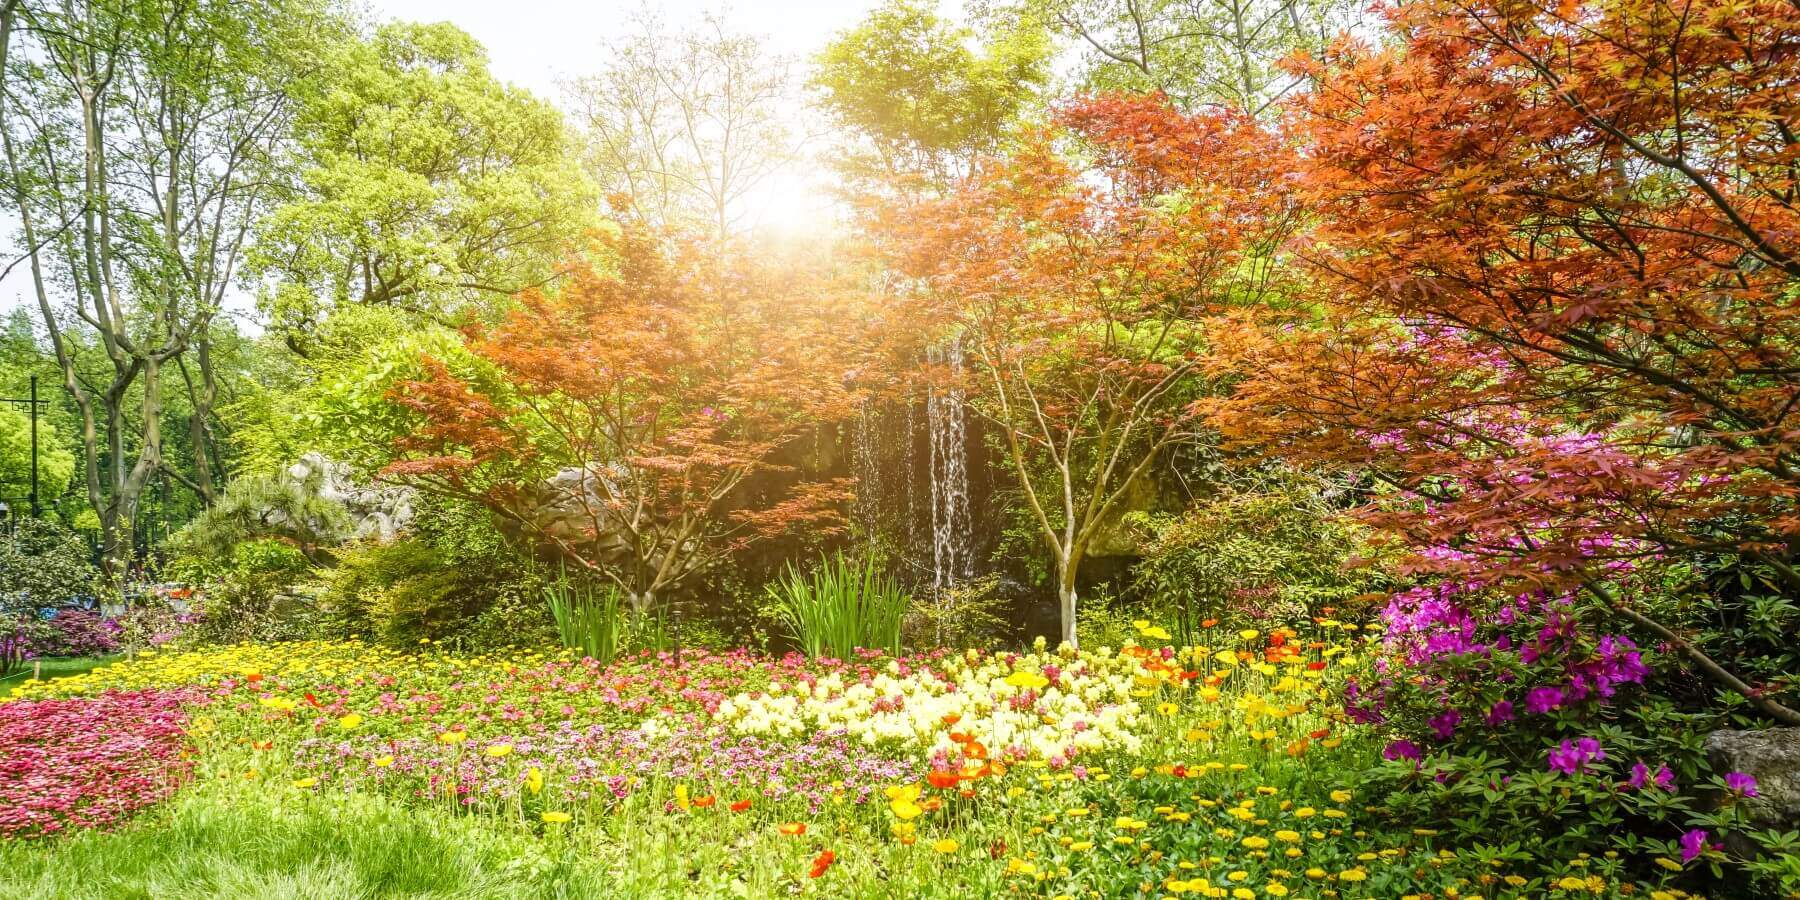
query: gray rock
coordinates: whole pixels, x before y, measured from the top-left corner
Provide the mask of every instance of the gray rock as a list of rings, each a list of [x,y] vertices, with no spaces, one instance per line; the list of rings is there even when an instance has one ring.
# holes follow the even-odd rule
[[[1756,778],[1757,796],[1739,801],[1757,827],[1784,830],[1800,828],[1800,728],[1772,728],[1758,731],[1718,731],[1707,736],[1704,746],[1714,771],[1722,775],[1729,772],[1741,772]]]

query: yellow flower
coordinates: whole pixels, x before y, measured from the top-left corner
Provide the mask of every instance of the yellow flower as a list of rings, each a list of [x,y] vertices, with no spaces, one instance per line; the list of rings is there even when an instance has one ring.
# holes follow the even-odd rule
[[[1335,790],[1330,793],[1330,798],[1333,802],[1342,804],[1348,802],[1352,799],[1352,795],[1349,791],[1341,790]]]
[[[1301,835],[1297,832],[1290,830],[1280,830],[1275,833],[1275,837],[1282,841],[1291,843],[1301,841]]]
[[[1011,686],[1019,688],[1036,689],[1043,688],[1049,684],[1049,680],[1040,674],[1026,671],[1017,671],[1005,678],[1005,683]]]
[[[540,793],[544,785],[544,775],[540,768],[533,766],[528,770],[526,780],[526,788],[534,795]]]
[[[1244,640],[1247,641],[1253,640],[1259,636],[1260,632],[1253,629],[1244,629],[1239,632],[1240,637]]]
[[[1314,879],[1324,879],[1328,874],[1324,869],[1317,867],[1311,867],[1306,870],[1304,874],[1309,878]]]
[[[943,854],[947,854],[954,853],[960,846],[958,842],[954,839],[944,838],[933,842],[932,849],[937,852]]]
[[[1680,871],[1683,867],[1681,863],[1667,857],[1657,857],[1654,861],[1656,864],[1671,871]]]
[[[675,790],[675,800],[676,804],[681,810],[686,811],[690,809],[691,803],[687,786],[684,782],[683,784],[678,784]]]
[[[1278,883],[1270,883],[1264,887],[1265,894],[1278,897],[1288,895],[1290,892],[1286,886]]]
[[[485,755],[496,758],[504,757],[513,751],[513,746],[509,743],[502,743],[488,746],[485,751]]]
[[[1228,666],[1235,666],[1237,663],[1237,658],[1235,652],[1228,650],[1219,650],[1214,655],[1214,659],[1221,664]]]
[[[437,738],[439,742],[450,745],[461,743],[467,739],[467,731],[459,730],[440,733]]]
[[[1237,900],[1254,900],[1255,896],[1255,892],[1249,888],[1241,887],[1237,887],[1232,890],[1231,896]]]
[[[1083,852],[1092,849],[1095,844],[1091,841],[1075,841],[1069,845],[1069,849],[1074,852]]]
[[[374,760],[373,763],[377,768],[385,768],[390,766],[394,763],[395,759],[392,755],[385,755]]]
[[[1368,876],[1366,871],[1360,867],[1348,869],[1339,872],[1338,877],[1340,881],[1357,882],[1365,880]]]
[[[570,822],[572,817],[568,813],[559,811],[547,811],[541,814],[542,821],[546,823],[557,824]]]
[[[341,717],[338,721],[338,726],[341,730],[348,731],[358,728],[364,721],[362,716],[356,713],[352,713]]]
[[[307,777],[299,779],[293,781],[294,786],[303,789],[314,787],[318,782],[317,777]]]
[[[1269,840],[1263,837],[1254,835],[1242,839],[1241,844],[1246,847],[1252,849],[1264,849],[1271,845]]]

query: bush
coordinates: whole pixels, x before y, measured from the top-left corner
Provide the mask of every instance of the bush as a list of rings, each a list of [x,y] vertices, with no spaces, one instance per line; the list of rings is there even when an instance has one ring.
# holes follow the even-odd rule
[[[1151,617],[1171,625],[1180,643],[1199,642],[1200,623],[1209,619],[1261,628],[1305,623],[1316,615],[1334,613],[1383,584],[1383,575],[1374,568],[1348,565],[1367,551],[1361,531],[1329,506],[1319,488],[1294,473],[1277,473],[1256,485],[1237,487],[1174,518],[1139,521],[1154,537],[1137,571],[1136,589],[1148,592]]]
[[[33,648],[33,655],[40,657],[71,657],[96,656],[119,652],[121,648],[119,637],[122,627],[118,622],[90,611],[77,609],[64,609],[56,612],[48,621],[49,631]]]
[[[991,575],[952,587],[940,596],[925,594],[913,597],[903,623],[903,637],[906,645],[914,648],[937,647],[959,649],[986,648],[995,642],[1007,625],[1002,615],[1009,600],[999,592],[1001,578],[997,575]]]
[[[856,648],[879,649],[898,656],[902,619],[910,602],[906,593],[892,576],[882,573],[876,559],[853,560],[841,553],[823,558],[815,569],[804,574],[790,563],[781,577],[766,588],[770,613],[789,630],[803,652],[814,658],[828,655],[840,659],[852,659]]]
[[[213,565],[198,597],[192,632],[200,640],[227,643],[299,639],[312,635],[319,615],[316,602],[302,582],[313,571],[308,559],[298,549],[277,540],[255,540],[236,545],[227,563]]]
[[[1385,612],[1385,652],[1373,671],[1347,685],[1346,714],[1388,732],[1385,761],[1367,776],[1393,819],[1455,834],[1516,862],[1591,854],[1606,876],[1625,864],[1604,854],[1616,852],[1628,860],[1659,856],[1677,869],[1701,859],[1719,878],[1728,859],[1716,846],[1726,834],[1749,834],[1781,855],[1796,848],[1795,838],[1753,832],[1735,801],[1744,794],[1724,781],[1728,773],[1710,771],[1701,746],[1707,732],[1733,724],[1729,710],[1714,705],[1686,709],[1673,698],[1692,688],[1681,659],[1641,648],[1632,636],[1598,627],[1605,617],[1579,595],[1532,592],[1508,596],[1476,585],[1448,583],[1397,593]],[[1751,862],[1744,871],[1776,879],[1787,878],[1765,863]],[[1623,589],[1644,591],[1651,586],[1627,581]]]
[[[23,519],[16,522],[12,535],[0,535],[0,611],[20,612],[61,605],[74,598],[92,594],[99,576],[87,543],[73,531],[54,521],[41,519]]]

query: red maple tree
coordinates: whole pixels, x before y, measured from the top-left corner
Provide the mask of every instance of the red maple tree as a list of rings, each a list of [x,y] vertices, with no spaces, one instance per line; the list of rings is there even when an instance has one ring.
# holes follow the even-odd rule
[[[1800,724],[1800,716],[1726,670],[1619,590],[1621,574],[1666,560],[1735,553],[1789,591],[1800,588],[1800,419],[1800,91],[1800,18],[1791,2],[1476,2],[1425,0],[1385,8],[1391,40],[1379,47],[1348,40],[1323,59],[1299,63],[1317,86],[1295,103],[1295,123],[1306,144],[1305,195],[1319,222],[1302,251],[1320,274],[1321,316],[1305,330],[1245,326],[1219,336],[1244,384],[1207,410],[1226,433],[1320,463],[1360,468],[1392,486],[1369,516],[1419,550],[1417,567],[1436,574],[1588,593],[1604,608],[1688,652],[1697,667],[1777,719]]]
[[[791,449],[796,442],[854,411],[859,400],[857,326],[817,272],[716,241],[685,241],[629,232],[603,241],[604,265],[575,265],[555,293],[528,292],[498,325],[468,331],[468,347],[486,369],[459,378],[442,361],[426,360],[428,378],[402,384],[391,398],[420,417],[387,474],[434,492],[478,502],[579,565],[617,585],[641,613],[686,580],[751,542],[802,527],[828,532],[839,527],[849,483],[808,474]]]

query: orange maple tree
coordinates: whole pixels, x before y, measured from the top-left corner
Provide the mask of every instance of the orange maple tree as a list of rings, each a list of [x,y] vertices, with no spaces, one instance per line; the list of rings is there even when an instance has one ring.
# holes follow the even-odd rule
[[[401,384],[391,399],[418,413],[417,429],[400,441],[401,456],[385,472],[424,489],[480,503],[576,564],[617,585],[640,614],[691,577],[751,542],[802,527],[827,533],[840,527],[849,483],[808,474],[791,445],[857,409],[858,331],[829,292],[829,282],[804,266],[779,266],[741,247],[630,232],[602,241],[605,265],[575,265],[554,293],[527,292],[503,321],[468,332],[468,347],[486,369],[460,377],[439,360],[426,360],[427,378]]]
[[[1058,109],[1055,122],[1005,158],[988,161],[946,197],[899,200],[875,216],[874,236],[927,303],[939,340],[958,343],[967,356],[970,404],[999,434],[1031,521],[1052,557],[1064,641],[1075,642],[1078,569],[1094,543],[1119,516],[1134,484],[1175,445],[1195,439],[1194,401],[1209,318],[1277,296],[1284,290],[1275,251],[1300,220],[1287,180],[1288,155],[1279,137],[1248,117],[1221,109],[1182,114],[1160,96],[1100,95]]]
[[[1653,617],[1620,586],[1666,561],[1734,556],[1783,592],[1800,588],[1800,199],[1800,16],[1790,1],[1493,2],[1424,0],[1385,7],[1389,39],[1379,47],[1352,40],[1301,67],[1317,86],[1295,103],[1294,122],[1305,144],[1305,197],[1319,217],[1303,252],[1319,273],[1324,315],[1307,330],[1241,327],[1220,335],[1244,381],[1231,399],[1209,403],[1212,421],[1232,436],[1322,464],[1360,469],[1389,485],[1368,515],[1417,550],[1417,569],[1471,583],[1587,593],[1600,607],[1687,652],[1697,667],[1777,719],[1800,724],[1800,714],[1769,699],[1776,686],[1747,684]]]

